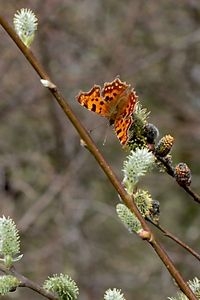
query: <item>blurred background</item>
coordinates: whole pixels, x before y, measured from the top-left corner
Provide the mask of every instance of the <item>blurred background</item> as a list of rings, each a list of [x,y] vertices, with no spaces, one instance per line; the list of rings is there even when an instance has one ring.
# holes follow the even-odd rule
[[[80,299],[102,299],[105,289],[115,287],[121,289],[127,299],[164,299],[175,294],[176,287],[168,272],[154,252],[147,244],[126,230],[116,216],[115,207],[119,200],[115,191],[89,152],[81,146],[79,136],[48,91],[41,86],[38,76],[2,28],[0,28],[0,69],[1,75],[0,104],[0,214],[12,217],[20,230],[23,259],[15,265],[20,272],[39,283],[43,283],[47,276],[56,273],[67,273],[76,281],[80,289]],[[122,1],[106,0],[65,0],[27,1],[13,0],[0,2],[1,13],[11,23],[16,10],[23,8],[31,8],[39,19],[39,28],[31,48],[66,98],[77,116],[88,130],[103,154],[121,180],[123,161],[127,154],[122,149],[114,133],[105,120],[81,107],[74,98],[80,90],[87,91],[96,83],[101,85],[106,81],[112,81],[116,75],[120,75],[121,80],[130,83],[136,90],[141,102],[151,113],[149,120],[159,128],[160,136],[171,134],[175,139],[173,150],[173,163],[186,162],[192,170],[192,189],[199,193],[200,165],[199,158],[200,136],[200,0],[164,1],[126,0]],[[140,183],[140,187],[149,190],[153,198],[160,201],[161,211],[161,224],[198,251],[200,236],[199,230],[200,222],[198,205],[169,176],[156,171],[150,174]],[[156,235],[186,280],[199,276],[199,262],[184,250],[154,230]],[[21,288],[4,299],[44,299],[29,290]],[[106,134],[106,145],[102,145]]]

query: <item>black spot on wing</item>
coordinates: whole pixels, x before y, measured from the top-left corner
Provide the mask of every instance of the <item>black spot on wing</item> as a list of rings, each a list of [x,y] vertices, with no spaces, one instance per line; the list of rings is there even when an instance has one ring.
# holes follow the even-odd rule
[[[118,135],[120,134],[122,130],[120,129],[119,128],[116,132],[117,136]]]
[[[104,98],[106,102],[109,102],[113,100],[113,97],[112,96],[108,96],[108,95]]]
[[[91,111],[96,112],[96,104],[93,103],[91,109]]]

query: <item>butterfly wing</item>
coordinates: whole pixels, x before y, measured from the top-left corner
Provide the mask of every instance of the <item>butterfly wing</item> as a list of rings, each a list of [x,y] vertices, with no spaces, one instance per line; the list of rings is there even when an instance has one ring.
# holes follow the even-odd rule
[[[133,114],[135,110],[138,97],[137,96],[134,90],[130,90],[132,91],[127,95],[125,99],[122,108],[121,106],[121,111],[119,111],[117,117],[114,122],[114,129],[119,140],[122,145],[126,145],[130,138],[130,135],[129,130],[134,121]]]
[[[112,124],[115,119],[130,117],[129,116],[134,112],[136,105],[137,100],[138,98],[134,90],[133,89],[131,90],[129,85],[125,82],[123,82],[117,77],[113,82],[104,84],[104,88],[102,90],[102,96],[109,105],[110,115],[110,120]]]
[[[126,96],[124,100],[123,105],[119,111],[118,118],[127,118],[133,114],[135,110],[137,101],[138,100],[138,96],[137,96],[135,91],[132,89]]]
[[[115,80],[109,83],[105,83],[103,88],[102,91],[102,96],[105,100],[105,101],[109,102],[113,102],[113,103],[118,101],[120,95],[127,89],[129,85],[126,84],[126,82],[123,82],[117,77]]]
[[[128,142],[129,138],[129,129],[133,123],[133,113],[135,109],[138,98],[134,90],[130,90],[130,86],[126,82],[122,82],[117,76],[114,81],[109,83],[105,83],[102,92],[100,86],[96,85],[88,92],[80,92],[77,98],[78,102],[89,110],[94,112],[100,115],[108,118],[111,125],[113,124],[117,136],[121,144],[124,145]]]
[[[129,140],[129,130],[132,124],[133,124],[133,119],[131,115],[130,117],[126,118],[124,118],[116,119],[114,123],[114,129],[117,136],[119,140],[122,145],[126,145]]]
[[[101,96],[101,90],[100,86],[96,85],[94,85],[94,87],[88,92],[80,92],[78,96],[77,97],[78,102],[89,110],[94,112],[102,116],[108,117],[109,113],[109,105]]]

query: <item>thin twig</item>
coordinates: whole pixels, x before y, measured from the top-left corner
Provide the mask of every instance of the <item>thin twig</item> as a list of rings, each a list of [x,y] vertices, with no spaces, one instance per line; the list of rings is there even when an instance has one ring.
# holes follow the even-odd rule
[[[169,232],[169,231],[165,229],[159,224],[154,223],[151,219],[147,218],[146,218],[148,221],[149,222],[152,224],[161,231],[164,235],[168,237],[174,241],[190,253],[196,258],[200,261],[200,255],[190,247],[186,244],[183,242],[173,234]]]
[[[194,294],[182,277],[167,254],[161,246],[155,239],[149,227],[144,219],[140,213],[137,207],[132,199],[126,192],[114,173],[100,152],[87,132],[73,112],[63,96],[52,83],[48,88],[54,97],[81,137],[87,146],[88,149],[95,158],[98,163],[120,196],[123,201],[130,210],[134,213],[141,223],[143,229],[151,234],[151,239],[147,240],[154,249],[170,273],[177,283],[180,288],[190,300],[198,300]],[[15,32],[4,19],[4,18],[0,16],[0,23],[5,30],[16,44],[32,66],[42,79],[49,81],[51,83],[52,81],[31,51],[24,45]]]

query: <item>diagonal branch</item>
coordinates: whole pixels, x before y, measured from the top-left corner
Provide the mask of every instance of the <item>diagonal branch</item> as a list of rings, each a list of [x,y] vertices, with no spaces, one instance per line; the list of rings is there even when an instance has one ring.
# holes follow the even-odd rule
[[[167,230],[165,229],[159,224],[154,223],[151,219],[147,218],[146,218],[148,221],[149,222],[155,226],[157,228],[166,236],[177,243],[178,244],[190,253],[200,261],[200,254],[199,254],[186,244],[178,238],[173,234]]]
[[[51,82],[50,78],[45,71],[31,51],[24,45],[15,32],[4,19],[4,18],[0,16],[0,23],[5,30],[21,51],[38,74],[41,79],[49,81],[49,89],[52,94],[81,137],[81,138],[87,146],[88,149],[94,157],[120,196],[122,200],[130,210],[134,213],[141,223],[143,230],[150,233],[151,238],[147,240],[152,247],[165,265],[168,270],[177,283],[181,290],[186,294],[189,299],[194,300],[198,300],[194,294],[182,277],[165,251],[161,246],[155,239],[149,227],[144,219],[140,213],[137,207],[132,199],[126,192],[118,179],[96,146],[86,130],[80,122],[62,95],[58,90],[56,86]]]

